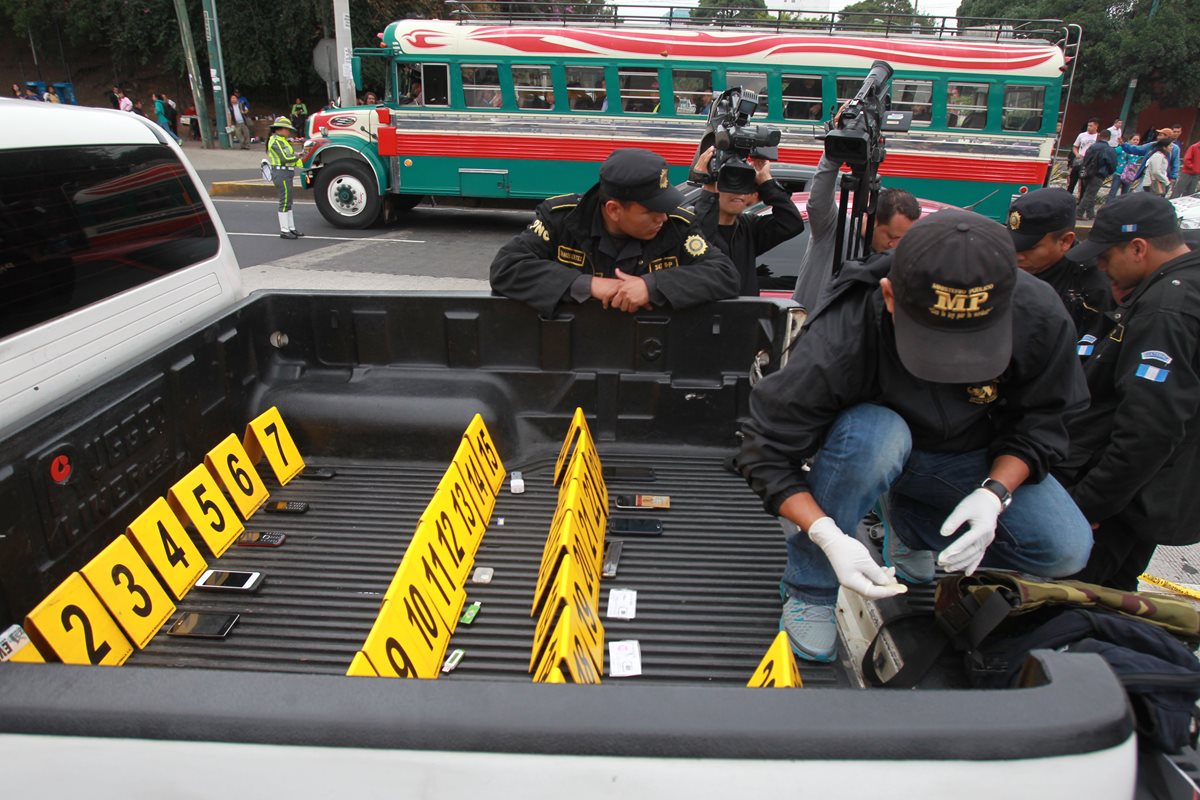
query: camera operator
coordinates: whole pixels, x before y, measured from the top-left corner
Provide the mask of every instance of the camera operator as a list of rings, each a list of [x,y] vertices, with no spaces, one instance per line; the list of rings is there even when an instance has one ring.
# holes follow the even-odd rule
[[[907,131],[912,117],[907,113],[888,114],[889,99],[887,88],[893,72],[888,63],[877,60],[854,98],[845,103],[826,127],[825,148],[812,183],[807,207],[811,238],[801,265],[793,299],[812,313],[816,308],[822,292],[842,263],[846,250],[865,262],[896,247],[911,225],[920,218],[920,207],[911,193],[898,189],[879,190],[878,167],[886,156],[885,141],[882,135],[885,131]],[[843,164],[850,168],[850,176],[844,176],[840,203],[835,197],[838,175]],[[843,240],[838,234],[844,216],[850,224]],[[860,236],[867,241],[854,241]]]
[[[745,193],[719,190],[717,180],[705,184],[703,193],[695,204],[694,211],[706,237],[730,257],[738,271],[741,295],[757,296],[759,292],[756,257],[804,231],[804,223],[790,196],[771,175],[769,159],[757,156],[758,151],[752,151],[750,159],[756,174],[757,191]],[[696,171],[707,174],[716,149],[710,146],[697,160]],[[745,212],[760,199],[773,209],[768,216]]]
[[[812,312],[823,289],[830,282],[834,254],[838,208],[836,193],[838,175],[841,163],[822,155],[810,187],[807,209],[810,238],[799,269],[793,300]],[[882,189],[879,196],[868,258],[894,249],[912,224],[920,218],[920,207],[914,196],[904,189]]]

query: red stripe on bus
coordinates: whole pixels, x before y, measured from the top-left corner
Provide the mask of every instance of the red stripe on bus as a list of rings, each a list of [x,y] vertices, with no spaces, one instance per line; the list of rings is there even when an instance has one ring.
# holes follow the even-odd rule
[[[423,156],[588,162],[600,163],[614,150],[627,147],[649,149],[663,156],[673,166],[690,166],[696,147],[692,144],[637,140],[590,140],[567,138],[417,134],[405,132],[400,135],[399,155],[405,157]],[[895,177],[998,182],[1041,185],[1048,165],[1039,161],[1010,161],[889,152],[880,169],[882,175]],[[782,162],[816,165],[821,151],[817,149],[780,148]]]

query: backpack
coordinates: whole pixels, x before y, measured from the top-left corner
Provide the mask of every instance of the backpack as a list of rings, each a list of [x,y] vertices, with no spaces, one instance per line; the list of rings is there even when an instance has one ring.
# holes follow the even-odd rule
[[[1136,180],[1140,167],[1140,161],[1135,159],[1126,163],[1120,175],[1120,179],[1125,183],[1132,183]]]
[[[907,688],[916,685],[950,645],[963,653],[967,677],[973,686],[996,688],[1020,685],[1030,652],[1036,648],[1096,653],[1105,659],[1125,688],[1141,739],[1164,752],[1175,752],[1196,740],[1196,703],[1200,696],[1200,665],[1195,654],[1175,637],[1200,640],[1200,613],[1190,603],[1153,594],[1122,591],[1075,581],[1049,581],[1000,570],[982,570],[969,577],[956,574],[940,580],[936,589],[934,607],[935,629],[926,613],[904,613],[886,622],[866,651],[861,674],[870,685]],[[885,681],[877,675],[878,647],[885,629],[895,643],[906,642],[904,664],[897,674]]]
[[[1200,696],[1200,663],[1193,652],[1164,630],[1146,622],[1106,611],[1059,607],[1034,614],[1035,626],[1007,636],[994,636],[966,654],[966,671],[971,684],[978,688],[999,688],[1020,686],[1030,652],[1038,648],[1080,653],[1093,653],[1103,657],[1124,688],[1134,713],[1135,725],[1142,742],[1164,753],[1177,753],[1186,745],[1196,746],[1199,715],[1195,706]]]

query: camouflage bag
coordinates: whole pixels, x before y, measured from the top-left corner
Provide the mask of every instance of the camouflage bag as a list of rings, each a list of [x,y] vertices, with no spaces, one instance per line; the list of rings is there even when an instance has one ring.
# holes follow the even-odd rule
[[[941,580],[935,590],[934,613],[939,625],[959,650],[973,650],[994,630],[1008,619],[1052,606],[1066,606],[1104,609],[1147,622],[1185,639],[1200,640],[1200,612],[1188,601],[1155,594],[1123,591],[1078,581],[1064,580],[1055,581],[1038,579],[1015,572],[999,570],[982,570],[971,576],[953,575]]]

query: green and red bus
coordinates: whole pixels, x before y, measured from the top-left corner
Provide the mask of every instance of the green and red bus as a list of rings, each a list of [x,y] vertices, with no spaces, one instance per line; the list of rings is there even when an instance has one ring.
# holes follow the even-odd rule
[[[385,92],[379,105],[324,110],[310,117],[305,148],[305,186],[314,188],[317,205],[328,220],[342,227],[365,227],[378,220],[387,202],[408,210],[426,196],[535,199],[588,188],[596,179],[599,164],[616,147],[645,147],[665,156],[675,181],[685,180],[703,130],[712,96],[733,85],[755,90],[762,99],[753,121],[781,128],[780,161],[803,165],[816,164],[823,147],[817,135],[840,102],[853,97],[874,60],[886,59],[896,71],[891,84],[891,108],[913,112],[910,132],[888,135],[888,155],[880,170],[884,184],[1003,219],[1013,194],[1047,184],[1080,36],[1078,27],[1048,22],[978,31],[932,28],[933,33],[857,30],[732,28],[691,24],[629,26],[613,21],[490,23],[403,19],[387,26],[377,50],[357,49],[358,58],[385,59]]]

